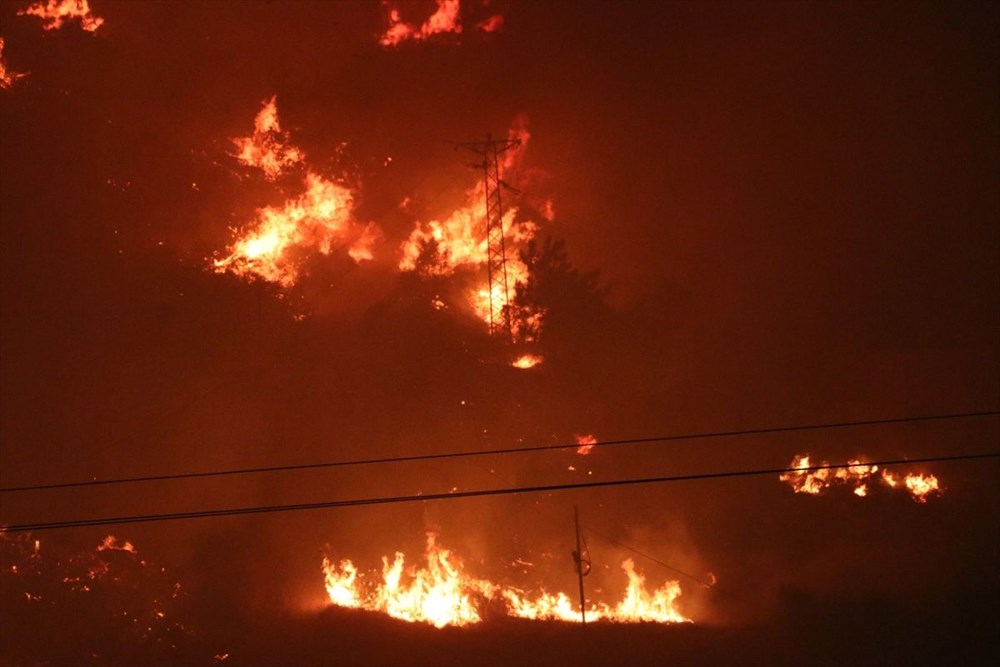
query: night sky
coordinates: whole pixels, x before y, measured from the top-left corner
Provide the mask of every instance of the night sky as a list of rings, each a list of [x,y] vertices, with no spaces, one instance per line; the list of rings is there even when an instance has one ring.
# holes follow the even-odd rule
[[[709,3],[464,0],[461,31],[381,45],[390,8],[416,26],[435,11],[435,2],[89,2],[104,24],[92,34],[74,20],[53,31],[20,12],[32,2],[3,0],[0,9],[3,64],[23,76],[0,92],[0,474],[2,487],[567,443],[584,434],[605,440],[1000,410],[1000,5],[993,3]],[[624,544],[698,577],[718,579],[718,591],[682,578],[682,608],[730,660],[827,664],[979,658],[1000,653],[1000,545],[997,459],[899,468],[937,475],[945,491],[923,503],[882,488],[861,499],[842,487],[807,496],[770,476],[37,532],[44,553],[83,554],[113,533],[185,586],[181,613],[194,638],[173,653],[135,639],[134,653],[91,656],[87,636],[116,634],[100,613],[76,614],[73,594],[32,604],[11,568],[26,537],[5,533],[2,609],[0,663],[13,664],[207,664],[224,652],[230,664],[323,664],[331,637],[354,636],[352,663],[504,664],[509,654],[464,654],[469,638],[427,639],[403,623],[331,615],[319,565],[324,554],[375,570],[397,549],[418,558],[429,530],[480,576],[573,593],[573,505],[578,506],[594,563],[590,595],[619,590]],[[605,447],[581,457],[575,450],[1,494],[0,523],[7,524],[781,467],[803,452],[830,462],[946,456],[997,451],[1000,417]],[[503,136],[516,125],[531,133],[503,196],[538,223],[537,242],[566,252],[537,273],[545,315],[537,340],[511,348],[491,338],[462,297],[486,269],[433,277],[399,270],[400,248],[418,221],[446,218],[478,183],[472,155],[447,143]],[[315,172],[352,190],[357,220],[380,229],[370,262],[313,252],[290,289],[212,269],[261,207],[278,205],[302,191],[302,170],[272,181],[236,160],[233,139],[251,134],[255,115],[273,95],[284,130]],[[672,627],[615,628],[622,645],[659,647]],[[579,638],[561,630],[508,642],[557,647]],[[412,647],[407,654],[364,653],[364,636]],[[678,577],[658,563],[632,555],[651,584]],[[511,368],[511,356],[527,349],[545,360],[529,370]],[[505,17],[495,33],[473,28],[493,14]],[[759,627],[772,645],[730,633]],[[856,656],[836,638],[854,635],[865,649]],[[684,635],[670,648],[699,661]],[[73,631],[53,642],[55,617]],[[493,641],[488,621],[475,641]]]

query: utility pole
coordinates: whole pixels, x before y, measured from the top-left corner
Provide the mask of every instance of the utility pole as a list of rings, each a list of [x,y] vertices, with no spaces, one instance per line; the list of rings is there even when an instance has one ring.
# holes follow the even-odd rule
[[[487,255],[488,281],[490,312],[489,328],[491,336],[503,336],[512,342],[513,336],[509,307],[509,290],[507,278],[505,244],[503,226],[503,212],[500,190],[502,186],[514,190],[500,178],[499,156],[506,151],[520,145],[520,139],[495,140],[488,134],[485,141],[477,142],[452,142],[455,148],[464,148],[481,157],[482,161],[471,166],[483,169],[486,209]]]
[[[589,552],[585,553],[581,548],[581,533],[577,506],[574,504],[574,515],[576,535],[576,549],[573,553],[573,557],[576,571],[578,575],[580,603],[581,622],[586,625],[585,604],[585,595],[583,579],[590,572],[591,566],[591,562],[589,556]]]

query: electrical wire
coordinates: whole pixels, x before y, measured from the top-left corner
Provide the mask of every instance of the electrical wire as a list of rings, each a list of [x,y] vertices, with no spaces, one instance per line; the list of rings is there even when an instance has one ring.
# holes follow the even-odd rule
[[[480,450],[467,452],[449,452],[363,459],[210,471],[155,475],[4,487],[0,488],[0,493],[9,493],[160,481],[281,472],[328,468],[466,458],[513,454],[522,454],[580,448],[580,443]],[[664,442],[810,431],[972,418],[1000,416],[1000,410],[916,416],[840,422],[670,435],[600,441],[591,445],[596,448]]]
[[[21,532],[179,520],[349,507],[470,498],[627,486],[781,474],[791,472],[806,472],[852,468],[858,466],[854,463],[713,472],[682,475],[624,479],[575,483],[473,490],[442,493],[338,500],[321,502],[190,511],[172,513],[152,514],[16,524],[0,527],[0,532]],[[979,460],[1000,458],[1000,451],[991,452],[865,462],[865,465],[885,467],[935,462]]]

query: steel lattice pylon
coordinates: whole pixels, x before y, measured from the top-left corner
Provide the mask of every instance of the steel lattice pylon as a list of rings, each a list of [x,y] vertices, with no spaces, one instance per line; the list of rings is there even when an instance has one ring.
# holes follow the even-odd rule
[[[511,341],[513,337],[509,307],[509,290],[507,278],[505,241],[503,226],[503,210],[501,198],[501,186],[510,187],[501,180],[499,156],[504,152],[521,144],[520,139],[494,140],[488,134],[485,142],[457,142],[454,146],[467,149],[482,157],[482,162],[472,166],[483,169],[486,210],[487,262],[489,290],[490,316],[489,326],[491,335],[505,337]]]

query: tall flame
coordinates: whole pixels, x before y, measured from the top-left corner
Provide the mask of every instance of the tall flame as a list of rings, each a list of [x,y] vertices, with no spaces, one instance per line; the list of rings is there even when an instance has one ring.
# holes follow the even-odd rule
[[[3,57],[4,39],[0,36],[0,89],[10,89],[16,81],[26,75],[26,73],[16,72],[12,70],[8,69],[7,65]]]
[[[482,621],[481,609],[487,601],[500,601],[507,615],[527,619],[581,622],[579,607],[566,594],[542,592],[532,596],[519,589],[470,576],[465,571],[461,561],[451,551],[438,546],[434,533],[427,533],[424,567],[405,567],[406,557],[398,551],[393,560],[383,557],[381,582],[366,590],[359,585],[358,570],[350,560],[343,560],[337,565],[324,557],[323,564],[326,589],[332,605],[377,611],[408,622],[424,622],[439,628],[449,625],[466,625]],[[622,563],[628,582],[623,599],[615,605],[596,603],[587,608],[587,618],[625,623],[649,621],[666,623],[690,621],[675,606],[681,591],[679,583],[672,581],[653,591],[647,590],[644,577],[635,570],[630,558]]]
[[[489,324],[492,310],[491,302],[505,308],[517,285],[527,283],[530,270],[520,258],[519,252],[537,233],[538,225],[531,221],[515,221],[519,210],[511,206],[502,215],[502,227],[505,240],[506,271],[509,293],[505,294],[496,288],[492,294],[486,276],[488,253],[486,222],[485,184],[481,180],[466,192],[465,203],[443,219],[415,223],[414,229],[400,248],[401,256],[398,267],[404,271],[419,271],[427,275],[448,276],[463,268],[472,268],[480,272],[482,283],[468,295],[469,304],[475,314]],[[507,137],[521,141],[519,146],[504,153],[498,165],[501,180],[518,162],[530,138],[523,119],[518,119]],[[515,336],[526,340],[540,327],[544,312],[533,312],[511,320]],[[531,367],[514,364],[520,368]]]
[[[53,30],[61,28],[65,21],[78,20],[83,30],[93,33],[97,31],[104,22],[103,18],[93,15],[90,8],[88,0],[49,0],[44,3],[39,1],[22,10],[18,11],[18,15],[24,15],[35,16],[41,19],[44,30]]]
[[[880,482],[888,488],[906,490],[915,502],[925,503],[929,495],[939,495],[943,492],[935,475],[919,473],[910,473],[900,477],[888,470],[882,470],[881,475],[876,475],[879,469],[877,465],[867,465],[856,459],[849,460],[846,468],[822,468],[815,470],[807,470],[813,465],[809,456],[804,454],[795,456],[789,466],[790,470],[779,475],[780,480],[789,484],[795,493],[818,495],[833,485],[839,484],[851,486],[854,494],[860,497],[868,496],[870,482]],[[818,466],[827,466],[829,462],[823,461]]]

